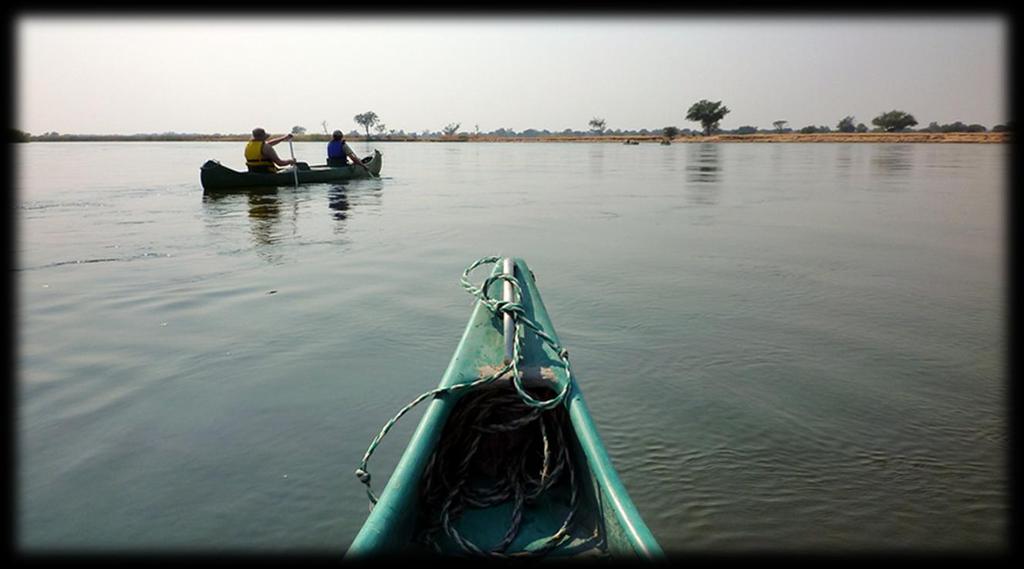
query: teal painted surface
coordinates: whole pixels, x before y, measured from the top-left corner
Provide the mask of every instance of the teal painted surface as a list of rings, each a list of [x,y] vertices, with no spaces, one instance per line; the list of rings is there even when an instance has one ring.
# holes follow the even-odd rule
[[[362,558],[376,554],[396,553],[406,548],[413,539],[418,487],[425,466],[438,441],[440,432],[459,397],[446,396],[432,401],[386,487],[348,551],[346,558]],[[609,551],[614,555],[628,554],[650,559],[663,557],[663,552],[636,509],[608,457],[578,386],[574,380],[568,404],[569,416],[586,465],[581,465],[581,473],[589,473],[601,498],[600,505],[590,505],[604,517],[605,523],[618,526],[608,533],[625,538],[609,542]],[[471,382],[482,376],[480,369],[502,365],[504,343],[499,320],[478,301],[450,364],[440,383],[440,387]],[[522,303],[527,315],[558,342],[558,338],[529,268],[522,259],[515,259],[516,273],[523,290]],[[569,380],[551,348],[528,333],[524,339],[524,367],[550,367],[555,374],[556,390],[560,390]],[[485,512],[477,512],[470,524],[500,526],[508,522],[508,514],[499,507]],[[488,293],[493,299],[501,296],[501,281],[493,284]],[[500,272],[500,262],[493,267],[492,274]]]
[[[292,171],[273,173],[262,173],[240,172],[215,163],[203,164],[200,170],[200,182],[206,192],[227,191],[268,186],[290,186],[295,184],[295,175]],[[370,177],[363,168],[352,165],[341,167],[314,166],[307,170],[299,169],[298,174],[298,184],[322,183],[340,181],[356,178]],[[365,165],[372,175],[379,175],[382,168],[382,154],[376,149]]]

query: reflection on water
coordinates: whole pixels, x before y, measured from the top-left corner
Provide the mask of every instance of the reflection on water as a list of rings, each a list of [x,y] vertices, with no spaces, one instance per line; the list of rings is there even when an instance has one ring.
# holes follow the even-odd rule
[[[252,189],[227,193],[205,193],[202,199],[203,215],[208,232],[221,239],[238,239],[242,223],[247,226],[249,241],[258,256],[269,263],[278,264],[285,260],[286,246],[309,237],[300,231],[300,227],[307,224],[299,219],[323,216],[323,200],[327,207],[335,235],[345,232],[354,208],[358,208],[367,213],[380,213],[382,187],[379,181],[363,181],[304,187],[298,190],[270,188]]]
[[[962,152],[956,145],[934,144],[928,144],[918,151],[919,156],[918,163],[926,169],[945,171],[953,172],[952,171],[971,167],[973,157]]]
[[[687,178],[689,182],[696,183],[709,183],[718,181],[720,166],[719,151],[720,153],[719,145],[711,143],[703,143],[690,148],[689,159],[687,166],[688,175]]]
[[[334,232],[341,233],[345,231],[353,209],[358,209],[362,215],[379,214],[382,203],[382,187],[379,180],[362,180],[344,184],[334,184],[327,190],[326,199],[331,218],[335,221]]]
[[[283,194],[276,188],[262,188],[229,193],[203,193],[202,204],[208,228],[218,232],[230,230],[231,220],[243,214],[248,221],[249,237],[257,255],[268,263],[277,264],[284,260],[280,246],[286,239],[286,233],[282,220],[287,217],[290,236],[294,237],[298,233],[299,197],[294,190],[288,190],[287,195]],[[291,202],[289,208],[285,201]]]
[[[269,263],[274,264],[282,262],[283,257],[278,246],[283,240],[281,220],[283,209],[282,199],[278,191],[262,193],[251,193],[247,197],[248,214],[250,233],[257,255]],[[296,227],[297,211],[294,204],[291,210],[292,228]]]
[[[332,217],[337,221],[343,221],[347,218],[350,205],[343,185],[335,185],[330,188],[327,196],[329,208],[332,210]]]
[[[835,162],[836,176],[839,178],[847,178],[849,177],[853,161],[851,156],[853,145],[840,145],[836,151],[836,158]]]
[[[248,196],[248,215],[251,222],[250,226],[253,239],[257,244],[272,245],[280,240],[280,236],[276,234],[275,229],[280,219],[281,207],[280,200],[276,192],[272,194],[253,194]]]
[[[687,174],[687,180],[688,198],[690,203],[698,205],[713,205],[717,203],[720,190],[721,163],[720,154],[720,145],[712,143],[701,143],[688,147]]]
[[[911,177],[914,164],[914,147],[910,144],[882,144],[877,147],[871,157],[870,162],[872,181],[866,188],[870,191],[880,192],[904,191],[915,182]]]
[[[603,173],[604,159],[604,153],[605,149],[603,144],[591,145],[588,152],[590,172],[595,175],[600,175]]]
[[[773,175],[778,175],[786,169],[787,165],[787,156],[789,148],[792,145],[785,143],[774,143],[769,145],[770,147],[770,160],[767,161],[767,165],[770,166]]]
[[[668,172],[676,172],[678,169],[678,164],[679,156],[678,147],[674,147],[670,145],[662,145],[663,151],[660,158],[662,168]]]
[[[879,146],[873,155],[871,161],[872,166],[876,173],[885,176],[892,176],[905,177],[913,170],[913,149],[910,144],[884,144]]]
[[[462,155],[464,148],[458,145],[457,145],[444,148],[444,163],[447,169],[451,171],[456,171],[458,167],[465,159]]]

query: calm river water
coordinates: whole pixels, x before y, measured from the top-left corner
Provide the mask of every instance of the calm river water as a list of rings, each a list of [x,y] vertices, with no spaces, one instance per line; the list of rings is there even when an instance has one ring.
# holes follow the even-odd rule
[[[1004,200],[1010,145],[910,144],[564,144],[354,143],[360,155],[375,147],[384,153],[383,179],[211,198],[199,186],[199,166],[209,158],[240,169],[243,143],[34,143],[15,146],[18,174],[14,280],[17,321],[15,542],[26,551],[256,551],[344,553],[367,515],[367,499],[353,472],[372,437],[408,400],[437,385],[470,315],[473,299],[457,284],[463,268],[484,255],[519,255],[529,264],[615,466],[653,533],[668,552],[819,551],[998,551],[1008,546],[1007,383],[1005,368]],[[370,463],[379,490],[422,414],[419,407],[393,430]],[[323,144],[297,143],[298,159],[322,163]]]

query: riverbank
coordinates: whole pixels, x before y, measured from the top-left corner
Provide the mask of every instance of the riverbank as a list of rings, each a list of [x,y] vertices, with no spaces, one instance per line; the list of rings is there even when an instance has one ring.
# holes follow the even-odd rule
[[[725,134],[709,136],[681,136],[671,139],[672,143],[846,143],[854,142],[859,143],[1005,143],[1011,140],[1008,132],[961,133],[915,133],[816,133],[812,134],[792,133],[773,133],[741,135],[733,134]],[[591,136],[511,137],[470,137],[468,141],[487,142],[603,142],[623,143],[627,140],[658,144],[664,140],[663,136],[650,135],[646,136]]]
[[[1009,132],[952,133],[928,133],[914,132],[912,133],[822,133],[806,134],[796,133],[774,134],[730,135],[713,136],[701,141],[714,142],[777,142],[781,143],[798,142],[854,143],[858,142],[877,143],[1003,143],[1011,141]],[[686,142],[698,140],[687,139]],[[681,141],[677,139],[672,142]]]
[[[710,136],[678,136],[672,139],[671,143],[1007,143],[1011,141],[1010,132],[940,133],[915,132],[893,133],[790,133],[722,134]],[[463,134],[452,136],[392,136],[370,137],[350,135],[347,139],[352,142],[438,142],[537,143],[566,142],[601,143],[623,143],[628,140],[651,144],[660,144],[665,138],[660,135],[598,135],[500,136]],[[181,141],[185,142],[220,141],[245,142],[249,135],[213,135],[171,134],[167,135],[67,135],[31,137],[29,142],[92,142],[149,141],[158,142]],[[295,142],[325,142],[329,140],[329,136],[318,134],[305,134],[294,137]]]

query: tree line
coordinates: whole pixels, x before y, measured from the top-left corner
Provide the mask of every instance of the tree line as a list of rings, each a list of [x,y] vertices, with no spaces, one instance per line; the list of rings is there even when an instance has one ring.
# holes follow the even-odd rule
[[[577,137],[590,135],[639,136],[662,136],[670,139],[679,136],[710,136],[715,134],[810,133],[922,132],[934,133],[989,132],[988,128],[980,124],[966,124],[960,121],[944,124],[933,122],[915,131],[911,128],[919,124],[913,115],[901,110],[882,112],[871,120],[872,129],[850,115],[842,117],[833,128],[827,125],[806,125],[795,130],[789,126],[789,120],[774,120],[771,129],[763,129],[748,124],[729,130],[720,129],[720,122],[731,110],[721,102],[703,99],[690,106],[685,115],[686,120],[701,123],[700,131],[672,126],[650,129],[609,129],[604,118],[595,117],[588,122],[588,130],[565,129],[561,131],[530,128],[520,131],[510,128],[500,128],[482,133],[477,124],[472,134],[460,131],[461,122],[450,122],[438,131],[425,130],[407,133],[403,130],[389,129],[374,111],[355,114],[353,121],[363,128],[363,134],[353,128],[346,134],[357,137],[365,135],[365,140],[372,140],[371,127],[381,139],[449,139],[468,140],[471,136],[504,137]],[[245,138],[245,134],[205,134],[172,132],[128,135],[85,135],[48,132],[35,136],[11,127],[9,134],[9,142],[94,140],[163,141],[219,140]],[[322,140],[331,135],[325,120],[320,123],[325,135],[310,134],[304,126],[294,125],[290,134],[310,140]],[[1013,132],[1013,122],[992,126],[991,132]]]
[[[870,121],[875,128],[869,128],[863,123],[857,123],[854,116],[848,115],[840,119],[835,126],[835,130],[826,125],[809,125],[799,128],[800,133],[818,133],[913,132],[912,127],[918,124],[913,115],[901,110],[892,110],[881,113]],[[720,121],[731,111],[719,101],[714,102],[702,99],[691,106],[685,115],[686,119],[702,124],[702,135],[723,134],[789,133],[795,130],[788,127],[789,120],[774,120],[772,130],[763,130],[751,125],[744,125],[730,131],[726,131],[719,128]],[[980,124],[965,124],[960,121],[943,125],[933,122],[916,132],[944,133],[967,132],[988,132],[987,128]],[[1012,121],[1005,124],[994,125],[991,132],[1008,132],[1012,130]],[[672,138],[679,129],[675,127],[665,127],[665,137]],[[592,129],[596,125],[604,128],[604,120],[596,118],[590,122]]]
[[[731,110],[719,101],[714,102],[703,99],[691,105],[685,116],[687,120],[701,123],[701,134],[708,136],[716,134],[792,133],[795,129],[787,127],[789,120],[774,120],[772,130],[763,129],[750,125],[744,125],[732,130],[724,130],[720,128],[720,122]],[[913,132],[910,128],[918,124],[912,114],[899,110],[894,110],[878,114],[871,122],[875,128],[870,128],[862,123],[857,123],[854,116],[848,115],[839,120],[834,129],[826,125],[809,125],[799,128],[798,133],[820,133]],[[916,132],[944,133],[967,132],[988,132],[987,128],[980,124],[965,124],[960,121],[943,125],[933,122]],[[592,132],[599,135],[605,134],[607,128],[605,119],[599,117],[595,117],[588,122]],[[681,130],[675,126],[669,126],[662,129],[663,136],[670,139],[682,133],[689,134],[688,129]],[[1011,132],[1013,126],[1011,121],[1006,124],[995,125],[991,132]]]

